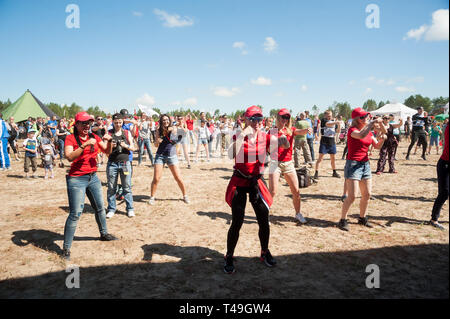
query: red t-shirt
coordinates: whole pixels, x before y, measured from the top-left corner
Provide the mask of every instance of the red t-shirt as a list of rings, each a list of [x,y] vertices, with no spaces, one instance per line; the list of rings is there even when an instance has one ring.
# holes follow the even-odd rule
[[[263,173],[267,146],[270,140],[270,135],[264,132],[260,131],[257,136],[256,143],[249,143],[247,135],[243,140],[241,152],[237,149],[238,153],[235,158],[235,164],[234,168],[239,170],[243,174],[248,176],[251,175],[258,175]],[[233,140],[236,140],[236,136],[237,135],[233,136]]]
[[[351,137],[351,133],[359,128],[351,127],[348,131],[348,135],[347,140],[348,150],[347,159],[357,161],[364,162],[369,161],[368,152],[369,148],[373,141],[372,139],[373,135],[370,131],[365,138],[361,139],[356,139]]]
[[[442,154],[440,158],[443,160],[448,161],[449,161],[449,124],[447,124],[444,135],[444,149]]]
[[[193,129],[193,125],[194,121],[192,120],[186,120],[186,122],[188,130],[192,131]]]
[[[76,159],[72,162],[70,170],[68,176],[80,176],[95,172],[97,171],[97,155],[99,151],[99,147],[98,143],[102,141],[98,136],[94,134],[94,136],[97,142],[94,146],[94,151],[92,151],[90,146],[86,147],[81,155]],[[74,135],[72,134],[66,137],[65,141],[65,145],[71,145],[74,151],[78,149],[79,147],[76,140]],[[81,145],[82,144],[87,141],[80,138]]]
[[[283,162],[287,162],[292,160],[292,156],[294,143],[294,135],[291,131],[291,135],[287,135],[287,128],[285,128],[280,131],[279,132],[276,128],[269,131],[271,135],[275,135],[275,133],[278,139],[281,135],[285,135],[290,143],[290,147],[287,149],[285,149],[280,146],[279,146],[277,151],[276,154],[271,153],[271,159],[275,161]]]

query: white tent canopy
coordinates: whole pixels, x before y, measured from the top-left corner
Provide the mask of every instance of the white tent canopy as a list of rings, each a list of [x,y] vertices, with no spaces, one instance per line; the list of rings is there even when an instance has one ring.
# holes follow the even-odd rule
[[[393,114],[395,118],[396,119],[402,118],[403,122],[405,122],[406,121],[408,116],[411,117],[418,112],[417,111],[417,110],[410,108],[403,104],[399,103],[394,103],[396,104],[387,104],[376,110],[369,112],[373,115],[386,115]]]
[[[147,114],[145,115],[152,116],[154,115],[159,116],[159,113],[158,113],[151,108],[150,107],[139,104],[138,105],[138,106],[141,111],[142,112]]]
[[[449,112],[449,103],[447,103],[444,107],[444,112],[447,113]]]

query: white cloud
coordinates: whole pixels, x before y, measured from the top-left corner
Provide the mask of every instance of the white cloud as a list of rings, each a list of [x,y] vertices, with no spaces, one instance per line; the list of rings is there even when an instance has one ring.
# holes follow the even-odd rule
[[[265,39],[264,46],[264,50],[270,53],[273,52],[277,49],[278,45],[275,40],[271,37],[266,37]]]
[[[158,9],[154,9],[154,11],[153,11],[160,19],[161,20],[165,21],[163,25],[170,28],[192,26],[194,23],[193,19],[189,17],[181,17],[177,14],[169,14],[166,12],[162,10]]]
[[[442,9],[435,11],[432,15],[432,25],[428,30],[425,36],[426,41],[449,41],[449,10]]]
[[[413,92],[415,91],[414,88],[412,88],[401,86],[399,86],[394,89],[398,92],[404,93],[409,92]]]
[[[249,51],[245,50],[246,45],[245,42],[234,42],[232,46],[233,48],[237,48],[237,49],[241,50],[241,54],[243,55],[247,55]]]
[[[390,86],[395,84],[395,81],[391,79],[389,79],[386,83],[386,85]]]
[[[155,98],[147,93],[144,94],[144,95],[140,97],[136,100],[136,104],[141,104],[145,106],[153,106],[155,103]]]
[[[184,103],[182,104],[189,106],[196,106],[198,102],[197,98],[193,97],[192,98],[188,98],[182,102]]]
[[[284,96],[284,92],[277,92],[276,94],[275,92],[275,97],[283,97]]]
[[[266,86],[270,86],[272,83],[271,79],[260,76],[256,80],[252,79],[251,82],[251,83],[255,85]]]
[[[409,30],[403,40],[412,39],[420,40],[423,37],[425,41],[449,41],[449,9],[441,9],[432,13],[432,21],[431,26],[425,24],[418,28]]]
[[[302,85],[301,87],[301,91],[304,92],[305,92],[309,89],[308,88],[306,85]]]
[[[225,87],[218,87],[214,88],[214,95],[224,97],[231,97],[241,92],[239,88],[233,88],[229,89]]]
[[[141,17],[143,16],[143,13],[142,12],[134,11],[132,13],[134,16]]]
[[[409,30],[403,40],[412,39],[420,40],[420,39],[426,31],[427,30],[427,26],[426,25],[422,25],[421,27],[417,29],[413,29]]]
[[[181,106],[181,102],[179,101],[175,101],[171,103],[171,105],[176,106]]]
[[[373,91],[372,88],[366,88],[365,92],[364,93],[364,94],[368,94],[372,92]]]
[[[357,83],[356,82],[355,80],[352,80],[348,82],[349,85],[353,85]]]
[[[234,42],[233,44],[233,48],[243,49],[246,45],[245,42]]]

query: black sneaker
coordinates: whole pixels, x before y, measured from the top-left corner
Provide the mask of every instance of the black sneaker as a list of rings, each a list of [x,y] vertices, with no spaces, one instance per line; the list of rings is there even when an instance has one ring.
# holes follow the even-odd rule
[[[373,225],[372,224],[368,222],[368,217],[363,217],[365,218],[359,217],[358,220],[358,224],[362,225],[369,228],[373,228]]]
[[[405,159],[408,160],[410,160],[409,155],[407,155]]]
[[[316,171],[313,178],[316,180],[320,179],[319,178],[318,175],[318,171]]]
[[[262,250],[260,260],[265,263],[266,266],[271,267],[272,267],[276,265],[276,261],[271,254],[269,250],[266,250],[264,253]]]
[[[426,161],[427,160],[425,155],[420,156],[422,157],[422,159]]]
[[[340,228],[340,229],[345,231],[349,231],[348,223],[346,219],[341,219],[338,224],[338,228]]]
[[[117,240],[119,239],[114,236],[110,234],[105,234],[107,235],[101,235],[100,240],[103,241],[112,241]]]
[[[233,263],[234,261],[234,260],[233,256],[228,256],[226,255],[224,256],[225,262],[223,269],[226,274],[232,274],[235,272],[235,268]]]
[[[343,203],[348,196],[347,195],[343,195],[342,197],[341,195],[341,200]]]
[[[68,249],[64,249],[62,255],[63,258],[68,261],[70,260],[70,250]]]
[[[441,230],[445,230],[445,228],[440,224],[436,221],[437,222],[430,221],[430,225]]]
[[[341,176],[335,171],[333,171],[333,175],[332,176],[337,178],[341,178]]]

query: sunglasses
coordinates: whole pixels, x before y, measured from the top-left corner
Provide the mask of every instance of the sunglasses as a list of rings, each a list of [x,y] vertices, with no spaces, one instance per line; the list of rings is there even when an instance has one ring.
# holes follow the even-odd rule
[[[78,123],[80,123],[80,124],[84,126],[85,125],[90,125],[91,123],[91,121],[83,121]]]
[[[290,116],[288,115],[284,115],[283,114],[282,119],[287,120],[291,119],[290,118]]]
[[[261,122],[263,121],[263,117],[261,116],[253,116],[249,118],[248,117],[249,121],[254,122]]]
[[[367,114],[363,116],[358,117],[362,120],[366,119],[369,115]]]

